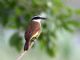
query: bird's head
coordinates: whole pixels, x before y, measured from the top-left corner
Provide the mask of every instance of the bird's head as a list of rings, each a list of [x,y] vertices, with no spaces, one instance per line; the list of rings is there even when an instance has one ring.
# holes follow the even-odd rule
[[[41,22],[42,20],[46,20],[48,18],[39,16],[34,16],[32,19],[32,21]]]

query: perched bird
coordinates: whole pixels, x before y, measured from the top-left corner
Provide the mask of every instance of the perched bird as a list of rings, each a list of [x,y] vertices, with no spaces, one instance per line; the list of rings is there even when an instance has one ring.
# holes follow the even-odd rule
[[[24,51],[28,50],[30,48],[31,44],[35,42],[35,38],[36,40],[39,36],[41,32],[41,21],[47,19],[45,17],[35,16],[34,16],[31,21],[30,24],[29,24],[27,29],[25,33],[25,38],[26,42],[24,47]]]

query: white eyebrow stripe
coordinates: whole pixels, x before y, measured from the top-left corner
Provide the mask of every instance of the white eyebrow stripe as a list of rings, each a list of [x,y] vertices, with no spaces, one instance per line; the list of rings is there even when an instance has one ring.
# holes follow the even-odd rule
[[[33,21],[39,22],[40,24],[41,20],[42,19],[36,19],[38,20],[35,19],[31,21]]]

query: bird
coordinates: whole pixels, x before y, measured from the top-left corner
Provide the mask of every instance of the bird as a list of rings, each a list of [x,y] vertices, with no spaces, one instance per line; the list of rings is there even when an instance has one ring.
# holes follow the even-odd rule
[[[46,17],[36,16],[35,16],[31,19],[30,23],[29,23],[27,28],[25,32],[25,40],[24,51],[26,51],[30,48],[31,44],[35,44],[34,43],[36,40],[36,38],[37,40],[41,33],[41,22],[42,20],[46,20]]]
[[[21,60],[21,59],[24,55],[24,54],[28,52],[28,51],[34,44],[36,40],[37,40],[41,33],[41,22],[42,20],[46,20],[47,18],[46,17],[38,16],[34,16],[31,20],[29,24],[28,25],[27,30],[26,28],[24,36],[25,40],[24,51],[21,53],[19,57],[18,56],[16,60]]]

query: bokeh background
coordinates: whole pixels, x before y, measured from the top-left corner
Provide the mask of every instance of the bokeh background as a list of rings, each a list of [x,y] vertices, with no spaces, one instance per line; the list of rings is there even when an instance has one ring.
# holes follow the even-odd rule
[[[24,36],[25,29],[26,29],[29,22],[33,16],[38,15],[46,15],[48,19],[47,20],[47,21],[42,22],[42,33],[32,49],[28,51],[22,59],[23,60],[80,60],[80,4],[80,0],[0,0],[0,60],[16,60],[17,56],[23,51],[24,43],[25,43]]]

